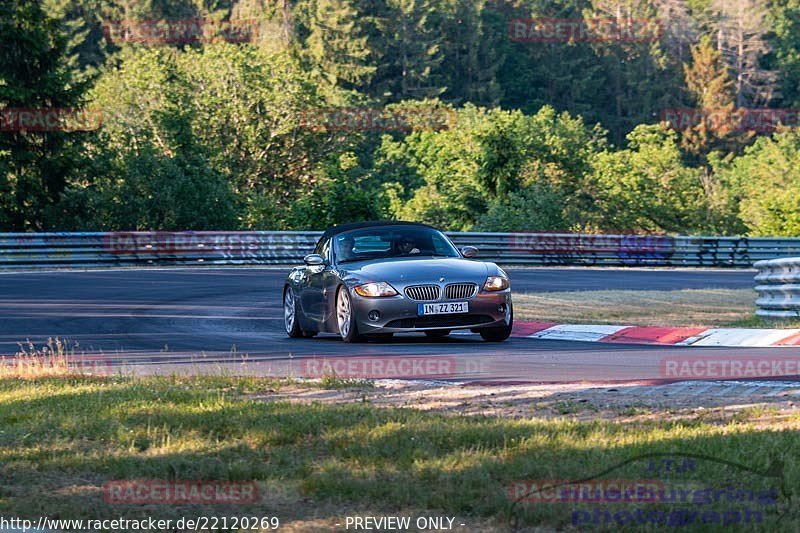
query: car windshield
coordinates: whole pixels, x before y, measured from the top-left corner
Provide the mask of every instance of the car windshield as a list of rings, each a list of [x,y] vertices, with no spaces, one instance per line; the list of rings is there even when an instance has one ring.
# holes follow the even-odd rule
[[[459,253],[447,238],[440,232],[431,228],[409,226],[388,226],[359,229],[343,233],[334,237],[334,250],[336,261],[340,263],[383,258],[422,257],[459,257]]]

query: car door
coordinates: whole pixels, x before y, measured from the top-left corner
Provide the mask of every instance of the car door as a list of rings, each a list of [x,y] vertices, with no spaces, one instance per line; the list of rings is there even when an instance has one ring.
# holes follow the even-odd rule
[[[330,239],[326,239],[325,241],[321,242],[315,251],[325,259],[325,264],[316,266],[306,266],[306,276],[305,285],[302,295],[302,303],[304,313],[309,320],[313,321],[319,331],[324,331],[323,322],[326,317],[326,311],[327,303],[324,289],[325,285],[326,273],[329,273],[331,268],[330,259]]]

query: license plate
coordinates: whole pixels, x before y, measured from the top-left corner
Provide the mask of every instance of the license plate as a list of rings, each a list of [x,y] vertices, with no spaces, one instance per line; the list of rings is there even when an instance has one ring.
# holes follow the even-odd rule
[[[418,315],[424,315],[448,314],[463,313],[469,313],[468,302],[449,302],[447,303],[438,303],[418,304]]]

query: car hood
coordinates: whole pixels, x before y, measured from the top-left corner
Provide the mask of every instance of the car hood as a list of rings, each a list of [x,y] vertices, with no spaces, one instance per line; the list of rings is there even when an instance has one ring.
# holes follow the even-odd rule
[[[383,260],[377,260],[341,265],[346,268],[343,272],[346,277],[358,278],[363,281],[383,281],[403,285],[413,283],[427,282],[438,283],[441,277],[445,277],[445,282],[469,281],[481,284],[485,281],[489,271],[488,263],[457,258],[431,258],[425,259],[399,258],[390,258]]]

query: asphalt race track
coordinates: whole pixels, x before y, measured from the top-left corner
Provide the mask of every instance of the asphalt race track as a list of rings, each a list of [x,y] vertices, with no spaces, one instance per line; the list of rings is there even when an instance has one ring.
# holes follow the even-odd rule
[[[19,350],[18,343],[29,340],[39,346],[49,337],[57,336],[78,343],[77,351],[138,372],[203,371],[222,367],[263,374],[297,375],[297,363],[324,357],[361,357],[373,359],[394,356],[433,358],[452,363],[452,371],[435,379],[536,382],[661,380],[660,363],[664,357],[757,356],[775,352],[761,348],[692,348],[640,346],[536,340],[513,338],[503,343],[485,343],[476,335],[457,335],[435,343],[420,335],[398,336],[392,342],[346,345],[333,335],[311,339],[290,339],[284,334],[280,292],[287,269],[233,268],[225,269],[161,269],[0,273],[0,355],[13,355]],[[544,291],[609,289],[746,288],[753,287],[753,271],[569,269],[508,269],[514,291]],[[778,349],[781,356],[800,357],[800,347]]]

